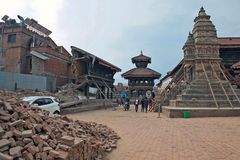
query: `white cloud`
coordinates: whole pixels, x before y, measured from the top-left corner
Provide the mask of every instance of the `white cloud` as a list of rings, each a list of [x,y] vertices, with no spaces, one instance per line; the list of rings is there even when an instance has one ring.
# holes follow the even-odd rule
[[[26,0],[20,0],[22,1],[16,0],[7,1],[5,0],[0,0],[1,5],[0,16],[8,15],[10,18],[17,19],[17,15],[21,15],[25,18],[27,17],[32,18],[38,21],[38,23],[42,25],[47,28],[53,32],[53,38],[54,36],[58,42],[58,39],[64,39],[64,34],[58,34],[62,32],[61,27],[58,26],[58,22],[60,18],[59,13],[64,5],[64,1],[62,0],[44,0],[46,1],[40,0],[30,0],[32,1]]]
[[[61,23],[67,33],[68,41],[63,43],[67,44],[67,46],[74,45],[90,52],[110,61],[113,63],[117,62],[126,58],[129,53],[111,48],[111,45],[119,39],[131,28],[142,27],[166,20],[167,20],[172,11],[173,6],[163,1],[155,0],[142,1],[134,0],[129,1],[127,0],[118,1],[116,0],[104,0],[100,1],[96,0],[91,0],[87,1],[81,0],[79,1],[68,1],[67,5],[65,5],[65,10],[61,13],[62,17],[65,17]],[[141,49],[145,49],[143,45],[142,48],[138,48],[130,54],[137,54]],[[67,26],[63,26],[66,22]],[[149,33],[142,33],[143,35]],[[130,41],[125,43],[131,43]]]
[[[65,35],[60,33],[63,32],[63,31],[61,27],[59,27],[58,23],[61,17],[59,17],[60,12],[64,5],[64,1],[62,0],[50,0],[46,1],[38,0],[32,0],[29,4],[30,7],[33,12],[30,12],[30,14],[34,16],[39,23],[47,28],[52,31],[52,33],[51,37],[55,40],[58,45],[62,45],[58,43],[65,39]]]
[[[60,27],[57,26],[57,23],[59,19],[59,11],[62,9],[63,5],[63,0],[53,0],[45,1],[37,0],[33,0],[28,3],[28,4],[32,11],[33,12],[30,12],[31,15],[37,18],[36,20],[40,22],[43,26],[50,26],[54,30]]]
[[[25,12],[27,8],[27,2],[25,1],[14,0],[8,1],[4,0],[0,0],[1,6],[0,14],[1,18],[5,15],[7,15],[13,18],[16,18],[17,14]]]
[[[139,53],[141,49],[150,56],[155,58],[152,62],[151,66],[155,66],[157,70],[164,74],[177,64],[182,55],[181,47],[186,39],[188,32],[192,30],[194,17],[197,15],[199,9],[203,4],[207,13],[212,16],[212,20],[216,27],[219,36],[240,36],[239,23],[236,19],[236,16],[239,11],[239,0],[230,0],[226,2],[217,0],[192,1],[186,0],[179,1],[179,0],[122,0],[30,0],[0,0],[1,5],[0,16],[8,15],[13,19],[19,14],[25,17],[34,18],[42,25],[54,32],[50,35],[58,45],[62,45],[69,50],[71,45],[81,48],[94,54],[122,68],[124,73],[128,69],[134,67],[129,59]],[[118,81],[123,81],[118,77]]]

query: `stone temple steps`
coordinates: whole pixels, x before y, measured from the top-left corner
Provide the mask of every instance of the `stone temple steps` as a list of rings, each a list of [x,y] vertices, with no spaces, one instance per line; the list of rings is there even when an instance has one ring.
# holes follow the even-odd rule
[[[211,92],[210,89],[201,89],[203,90],[195,89],[186,89],[184,90],[183,90],[182,94],[190,94],[188,95],[197,94],[210,94],[211,96]],[[213,88],[213,91],[215,95],[220,94],[225,94],[223,90],[221,89],[223,88],[218,87],[220,88]],[[225,88],[226,93],[229,95],[234,94],[234,92],[230,89],[232,88]],[[236,94],[240,94],[240,90],[234,89],[234,90]]]
[[[191,108],[195,107],[198,108],[196,107],[200,108],[198,107],[207,108],[215,108],[217,107],[214,101],[215,100],[199,100],[195,101],[189,100],[170,100],[170,104],[168,105],[175,107],[187,107]],[[219,106],[220,107],[224,108],[231,107],[230,103],[226,100],[217,100],[217,102]],[[234,108],[235,107],[240,107],[240,103],[236,100],[231,100],[231,102]]]
[[[194,81],[184,90],[183,90],[182,94],[189,95],[199,94],[201,97],[201,95],[205,96],[207,95],[212,95],[211,92],[210,88],[207,82],[199,81]],[[235,88],[235,90],[233,87],[233,91],[231,87],[230,88],[230,83],[226,81],[221,81],[222,85],[223,86],[221,88],[221,84],[219,82],[214,81],[210,83],[213,91],[215,95],[225,95],[225,94],[222,88],[224,88],[225,92],[226,90],[227,95],[234,95],[234,92],[239,95],[240,95],[240,90]],[[209,96],[211,97],[213,96]]]
[[[181,95],[177,95],[177,100],[211,100],[213,99],[212,95],[208,94],[183,94]],[[225,94],[215,94],[216,101],[217,100],[227,100],[227,98]],[[232,100],[237,100],[237,97],[233,94],[228,94],[229,99]],[[240,100],[240,94],[237,95]]]
[[[175,100],[170,100],[170,106],[179,107],[217,107],[216,105],[209,86],[206,80],[197,80],[197,81],[193,81],[185,90],[183,90],[181,95],[177,95],[177,99]],[[238,99],[240,99],[240,89],[233,89],[230,87],[230,83],[227,81],[221,81],[221,83],[215,80],[211,80],[211,86],[217,103],[219,107],[235,107],[240,107],[240,103],[239,103]],[[225,93],[222,88],[223,87],[225,89]],[[231,102],[233,106],[231,106],[230,102]],[[231,101],[229,102],[228,99]],[[222,87],[221,86],[222,83]]]

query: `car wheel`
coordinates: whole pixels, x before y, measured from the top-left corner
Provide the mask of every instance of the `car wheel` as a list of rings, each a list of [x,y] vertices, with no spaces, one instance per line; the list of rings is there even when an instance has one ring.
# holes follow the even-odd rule
[[[58,111],[54,111],[53,115],[54,114],[60,114],[60,112]]]

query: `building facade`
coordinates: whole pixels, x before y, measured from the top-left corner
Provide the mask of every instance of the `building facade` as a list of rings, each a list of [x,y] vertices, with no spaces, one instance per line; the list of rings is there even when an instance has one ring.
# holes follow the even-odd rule
[[[18,15],[20,21],[19,23],[14,19],[9,18],[8,16],[5,16],[1,19],[5,22],[0,22],[0,71],[16,73],[29,74],[45,76],[55,77],[57,81],[57,86],[59,86],[74,80],[71,68],[71,60],[72,56],[68,53],[64,47],[56,45],[56,44],[49,36],[51,33],[51,31],[39,24],[36,20],[28,18],[25,19]]]

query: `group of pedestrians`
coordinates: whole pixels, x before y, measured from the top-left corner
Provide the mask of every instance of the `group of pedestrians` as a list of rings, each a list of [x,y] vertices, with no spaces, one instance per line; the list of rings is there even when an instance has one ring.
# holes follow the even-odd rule
[[[151,111],[151,109],[153,106],[153,102],[152,98],[148,98],[145,96],[141,96],[140,94],[140,96],[136,98],[134,102],[135,110],[137,112],[138,112],[138,108],[141,107],[141,112],[145,112],[148,113],[146,112]],[[123,106],[124,110],[127,111],[129,110],[130,106],[130,99],[127,97],[120,97],[122,98],[118,98],[117,101],[119,106]]]
[[[148,108],[148,107],[152,107],[152,100],[150,97],[148,100],[148,98],[144,96],[145,97],[139,96],[140,97],[136,98],[134,103],[135,107],[135,111],[138,112],[138,107],[141,103],[141,112],[146,112],[147,114]]]

